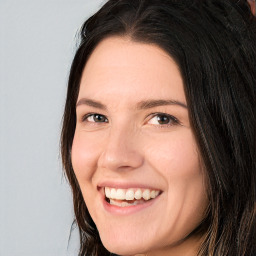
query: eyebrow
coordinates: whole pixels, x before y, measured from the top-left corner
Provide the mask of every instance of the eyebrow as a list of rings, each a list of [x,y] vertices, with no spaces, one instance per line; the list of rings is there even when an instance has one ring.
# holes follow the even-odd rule
[[[104,104],[100,103],[100,102],[85,98],[82,98],[77,102],[76,107],[77,107],[81,105],[85,105],[100,109],[106,110],[107,108]]]
[[[187,109],[187,105],[185,103],[175,100],[156,100],[152,99],[154,100],[149,100],[141,101],[136,104],[136,108],[137,110],[154,108],[154,107],[170,105],[177,105]],[[77,107],[81,105],[85,105],[100,109],[105,110],[107,110],[107,106],[97,101],[86,98],[82,98],[77,102],[76,107]]]
[[[177,105],[187,109],[187,107],[185,103],[175,100],[145,100],[147,101],[142,101],[137,104],[136,109],[147,109],[156,107],[160,106],[171,105]]]

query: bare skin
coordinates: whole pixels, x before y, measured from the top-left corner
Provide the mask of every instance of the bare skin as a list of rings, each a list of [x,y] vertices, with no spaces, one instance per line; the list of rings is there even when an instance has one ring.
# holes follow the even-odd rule
[[[200,238],[194,237],[184,240],[187,235],[197,227],[202,220],[208,203],[203,172],[201,167],[196,143],[190,125],[181,75],[175,62],[166,52],[154,45],[132,42],[129,38],[111,37],[102,41],[93,52],[86,65],[83,72],[77,104],[77,122],[72,149],[72,164],[86,204],[99,232],[103,245],[111,252],[121,255],[141,255],[153,256],[157,255],[190,256],[195,256],[200,243]],[[132,201],[124,200],[108,199],[104,192],[106,188],[126,192],[129,188],[132,192],[148,190],[158,195],[150,200],[142,199],[139,204],[134,199],[135,205],[128,205]]]
[[[254,16],[255,14],[256,16],[256,1],[254,0],[248,0],[248,2],[251,8],[251,10]]]

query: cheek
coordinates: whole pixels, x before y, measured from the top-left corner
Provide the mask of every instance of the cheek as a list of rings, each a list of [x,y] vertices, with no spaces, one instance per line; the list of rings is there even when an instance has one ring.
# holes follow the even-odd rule
[[[152,143],[147,147],[147,158],[151,163],[152,165],[157,166],[157,171],[170,181],[174,178],[185,180],[195,176],[201,175],[201,173],[199,161],[199,157],[197,151],[197,147],[192,134],[189,129],[182,132],[175,132],[171,134],[168,138],[159,136],[158,139],[151,139]]]
[[[97,140],[95,141],[90,140],[86,134],[82,132],[77,132],[76,130],[74,137],[72,147],[71,158],[72,164],[75,174],[77,177],[79,184],[81,181],[87,181],[92,178],[94,171],[97,167],[97,156],[100,154],[99,149],[101,148],[100,144]]]
[[[166,199],[168,203],[165,210],[170,212],[177,217],[176,222],[185,223],[189,219],[197,223],[204,213],[205,206],[207,205],[207,198],[203,172],[199,161],[199,157],[196,144],[193,136],[190,131],[185,130],[184,132],[175,133],[171,134],[168,140],[159,138],[152,143],[148,152],[148,157],[150,164],[162,177],[165,181],[167,190]]]

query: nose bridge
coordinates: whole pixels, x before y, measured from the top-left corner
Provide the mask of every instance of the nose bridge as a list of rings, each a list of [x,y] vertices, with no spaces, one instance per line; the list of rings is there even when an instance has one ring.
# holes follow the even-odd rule
[[[143,155],[139,152],[138,137],[138,132],[130,125],[124,123],[117,125],[113,125],[110,129],[108,137],[104,146],[101,155],[100,154],[98,165],[105,168],[113,170],[130,169],[138,168],[143,162]]]

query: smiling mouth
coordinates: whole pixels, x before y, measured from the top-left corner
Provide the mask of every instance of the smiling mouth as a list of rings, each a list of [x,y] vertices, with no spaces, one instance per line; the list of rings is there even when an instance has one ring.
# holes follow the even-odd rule
[[[132,188],[126,189],[119,189],[107,187],[106,186],[104,190],[105,194],[105,199],[110,205],[114,205],[120,207],[125,207],[137,205],[142,204],[153,199],[154,199],[160,195],[161,191],[157,190],[147,189],[136,189]]]

